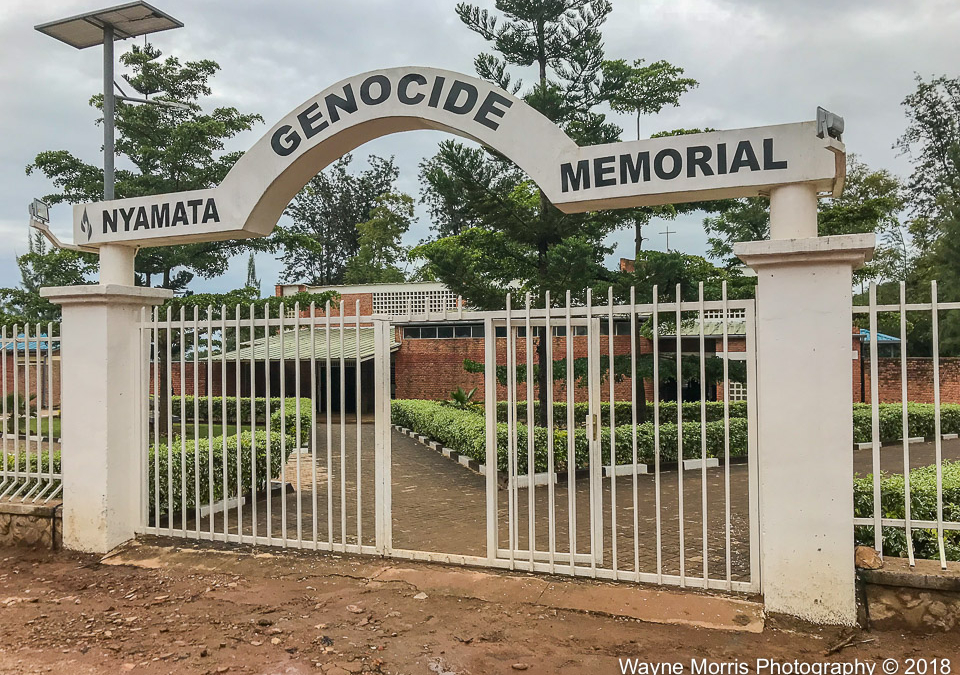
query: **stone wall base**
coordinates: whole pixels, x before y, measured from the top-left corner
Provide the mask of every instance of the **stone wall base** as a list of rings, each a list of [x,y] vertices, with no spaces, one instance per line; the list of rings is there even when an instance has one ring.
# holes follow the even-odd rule
[[[11,546],[58,550],[62,547],[62,510],[60,502],[45,504],[35,504],[0,501],[0,546]]]
[[[881,570],[857,570],[861,588],[861,610],[869,628],[928,633],[951,631],[960,626],[960,563],[948,563],[948,570],[942,570],[938,561],[917,560],[914,568],[910,568],[907,560],[887,557]]]

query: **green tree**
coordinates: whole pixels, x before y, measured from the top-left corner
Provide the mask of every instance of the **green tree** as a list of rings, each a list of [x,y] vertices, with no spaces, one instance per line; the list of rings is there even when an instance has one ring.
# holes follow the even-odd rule
[[[247,269],[247,273],[245,287],[255,289],[259,295],[261,284],[261,280],[258,278],[256,270],[255,254],[252,250],[249,255]]]
[[[39,288],[46,286],[57,286],[80,285],[86,283],[87,277],[97,270],[97,259],[95,255],[60,249],[49,248],[43,235],[32,231],[28,238],[28,252],[18,256],[16,260],[21,276],[21,284],[16,288],[0,288],[0,324],[58,322],[60,317],[60,307],[39,296]]]
[[[232,107],[218,107],[207,113],[201,108],[200,99],[211,95],[210,81],[220,67],[212,60],[184,61],[172,56],[163,59],[160,51],[148,44],[142,47],[135,45],[119,59],[130,71],[124,78],[136,94],[158,101],[176,102],[183,107],[118,103],[116,109],[116,152],[127,159],[131,167],[116,170],[116,199],[207,188],[218,185],[242,153],[224,153],[225,142],[262,121],[260,115],[243,113]],[[262,245],[253,240],[238,240],[141,249],[136,259],[136,270],[146,285],[152,285],[157,276],[162,287],[183,291],[195,276],[210,278],[223,274],[232,255],[245,248]],[[54,203],[76,203],[101,200],[103,193],[103,173],[101,168],[86,163],[65,150],[41,152],[27,168],[27,174],[38,171],[51,180],[58,191],[45,198]],[[91,98],[91,105],[102,111],[102,94]]]
[[[937,77],[927,81],[916,75],[917,90],[905,98],[903,102],[907,118],[907,127],[894,146],[913,161],[913,170],[908,185],[912,212],[919,221],[915,238],[921,250],[926,250],[938,236],[937,221],[944,203],[941,197],[946,191],[955,194],[959,188],[953,184],[951,176],[955,166],[950,150],[960,142],[960,78]]]
[[[348,153],[312,179],[289,205],[286,212],[292,219],[292,225],[278,227],[271,238],[273,245],[282,249],[284,266],[281,278],[287,282],[299,282],[315,285],[343,283],[348,261],[358,253],[360,234],[356,225],[369,220],[380,196],[392,192],[399,173],[393,158],[385,159],[370,155],[368,168],[356,173],[350,171],[352,156]]]
[[[541,307],[548,289],[559,299],[568,288],[585,289],[608,275],[602,264],[605,236],[621,222],[623,215],[610,213],[562,214],[528,178],[498,157],[487,157],[447,145],[422,174],[427,203],[433,214],[440,213],[439,232],[452,234],[416,248],[413,254],[426,260],[431,273],[478,308],[502,307],[509,288],[520,298],[529,291]],[[601,76],[604,49],[600,29],[612,9],[608,0],[496,0],[497,13],[462,2],[456,8],[462,23],[485,39],[495,53],[482,53],[474,60],[478,75],[517,95],[561,127],[581,145],[617,141],[621,130],[595,108],[602,101]],[[527,88],[509,72],[511,66],[536,67],[536,81]],[[537,340],[538,361],[545,362],[546,341]],[[546,397],[545,373],[539,387],[541,399]],[[443,172],[428,170],[435,164],[443,167]]]
[[[684,69],[662,60],[646,65],[643,59],[637,59],[632,65],[621,59],[612,61],[606,61],[602,64],[604,97],[608,101],[612,109],[618,112],[636,114],[637,140],[641,138],[641,115],[655,114],[668,105],[677,107],[681,95],[698,86],[698,82],[691,78],[683,78]]]
[[[847,161],[847,176],[843,192],[839,197],[822,199],[818,202],[818,230],[820,236],[875,232],[878,236],[878,253],[875,262],[869,263],[855,272],[855,281],[861,282],[866,280],[886,277],[894,271],[899,263],[901,247],[897,243],[897,236],[901,237],[899,215],[904,206],[904,194],[899,180],[886,170],[873,170],[850,154]],[[769,201],[763,197],[726,201],[719,213],[704,220],[710,246],[709,255],[728,267],[739,266],[739,260],[733,254],[733,245],[738,242],[770,238]]]
[[[377,283],[396,283],[406,281],[405,273],[397,264],[406,261],[407,249],[401,245],[402,238],[408,231],[414,216],[413,198],[405,194],[387,193],[378,198],[368,220],[356,226],[359,233],[357,254],[346,263],[345,282],[354,284]]]

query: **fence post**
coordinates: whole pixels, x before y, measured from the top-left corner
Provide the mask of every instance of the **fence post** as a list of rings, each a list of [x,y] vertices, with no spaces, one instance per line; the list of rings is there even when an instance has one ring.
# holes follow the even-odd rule
[[[160,304],[172,294],[169,290],[112,284],[41,288],[42,296],[63,307],[61,329],[61,396],[63,503],[63,543],[66,548],[89,552],[104,553],[133,536],[140,519],[141,502],[140,453],[142,434],[141,341],[138,324],[142,306]]]
[[[802,228],[806,238],[748,242],[735,245],[734,253],[757,273],[756,330],[761,571],[761,586],[767,610],[821,623],[851,625],[856,622],[855,573],[853,561],[852,350],[852,270],[871,257],[875,244],[874,234],[816,237],[816,193],[811,190],[812,208],[800,211],[813,218],[813,237],[802,227],[779,228],[793,237]]]

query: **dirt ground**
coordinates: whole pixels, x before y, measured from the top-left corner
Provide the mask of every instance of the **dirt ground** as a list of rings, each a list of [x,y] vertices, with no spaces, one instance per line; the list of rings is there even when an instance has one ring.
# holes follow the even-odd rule
[[[689,674],[690,659],[751,664],[757,656],[787,661],[862,660],[876,664],[888,657],[954,657],[954,667],[960,667],[960,633],[927,637],[884,633],[858,633],[852,645],[827,658],[824,652],[847,636],[849,631],[783,625],[754,634],[639,622],[615,617],[552,609],[538,605],[488,602],[438,593],[426,595],[408,583],[372,581],[360,572],[370,559],[302,552],[219,552],[229,565],[206,563],[212,554],[197,551],[192,564],[155,565],[151,568],[102,564],[98,556],[0,549],[0,673],[286,673],[397,673],[449,675],[499,673],[621,673],[619,658],[634,657],[646,662],[681,662]],[[411,563],[422,570],[446,569]]]

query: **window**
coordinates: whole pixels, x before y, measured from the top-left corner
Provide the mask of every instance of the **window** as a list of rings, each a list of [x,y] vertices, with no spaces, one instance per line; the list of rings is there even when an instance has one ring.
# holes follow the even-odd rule
[[[483,325],[467,325],[447,324],[445,325],[419,326],[412,326],[404,327],[402,335],[404,339],[442,339],[465,338],[480,338],[484,337],[484,329]]]
[[[376,292],[372,294],[373,313],[397,316],[412,314],[440,313],[457,309],[457,296],[448,290],[419,291],[402,291]]]
[[[730,381],[729,384],[729,401],[747,401],[747,394],[746,387],[744,383]]]
[[[710,309],[712,310],[703,310],[704,319],[711,320],[719,320],[723,318],[723,310]],[[741,308],[728,309],[727,315],[729,319],[745,319],[745,309]]]

